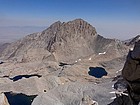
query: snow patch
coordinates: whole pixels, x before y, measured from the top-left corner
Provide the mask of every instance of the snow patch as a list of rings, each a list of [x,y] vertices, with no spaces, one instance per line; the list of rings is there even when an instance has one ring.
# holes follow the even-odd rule
[[[118,70],[121,71],[122,71],[122,69]]]
[[[114,88],[114,83],[112,86],[113,90]]]
[[[87,59],[90,60],[91,60],[91,58]]]
[[[122,69],[121,69],[117,71],[115,72],[118,73],[122,71]]]
[[[113,91],[108,93],[112,94],[115,94],[117,92]]]
[[[97,54],[99,55],[103,55],[107,53],[105,52],[101,53]]]
[[[121,91],[113,91],[108,93],[113,94],[117,94],[121,96],[124,95],[128,96],[128,94]]]
[[[133,48],[130,48],[130,51],[133,51]]]
[[[74,61],[77,63],[79,61]]]
[[[96,85],[98,83],[93,83]]]
[[[117,74],[119,71],[116,71]]]
[[[97,102],[92,100],[92,104],[93,103],[92,105],[97,105],[99,104]]]
[[[81,61],[81,59],[78,59],[78,61]]]
[[[117,97],[112,97],[109,99],[113,100]]]

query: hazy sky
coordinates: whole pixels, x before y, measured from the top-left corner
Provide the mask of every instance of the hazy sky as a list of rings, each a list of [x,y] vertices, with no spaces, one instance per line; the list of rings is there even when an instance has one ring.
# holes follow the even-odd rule
[[[0,26],[48,26],[54,22],[59,20],[63,22],[63,21],[67,21],[72,20],[76,18],[81,18],[87,21],[91,24],[96,27],[98,33],[106,37],[116,38],[123,39],[127,39],[135,36],[139,34],[140,34],[140,0],[0,0]]]

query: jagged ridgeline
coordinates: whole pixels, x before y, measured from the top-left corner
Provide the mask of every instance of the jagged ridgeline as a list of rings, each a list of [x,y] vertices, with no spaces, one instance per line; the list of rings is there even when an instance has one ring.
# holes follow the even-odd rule
[[[81,57],[85,57],[93,54],[97,54],[103,52],[108,52],[109,56],[111,54],[110,53],[114,55],[118,57],[123,55],[126,50],[122,43],[121,42],[114,39],[107,39],[97,34],[95,27],[94,27],[85,21],[81,19],[76,19],[72,21],[66,22],[61,23],[60,21],[56,22],[50,26],[50,27],[43,31],[39,33],[35,33],[27,36],[15,42],[14,42],[7,46],[7,48],[2,51],[1,58],[3,59],[14,60],[20,62],[26,62],[42,60],[50,60],[62,62],[73,62],[77,59]]]

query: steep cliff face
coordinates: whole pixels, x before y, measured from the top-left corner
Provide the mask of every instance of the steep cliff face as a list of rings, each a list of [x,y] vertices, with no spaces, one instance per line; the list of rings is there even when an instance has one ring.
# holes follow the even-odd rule
[[[95,28],[93,27],[89,24],[81,19],[76,19],[76,20],[65,23],[62,23],[60,30],[57,31],[55,36],[53,40],[55,41],[49,41],[54,43],[50,45],[52,45],[51,48],[50,46],[48,50],[53,53],[58,60],[63,61],[72,61],[78,58],[86,56],[91,54],[95,52],[94,49],[94,41],[97,36],[96,33],[97,35]]]
[[[108,39],[104,38],[101,36],[97,35],[96,29],[88,23],[85,21],[81,19],[75,19],[77,20],[70,21],[66,23],[61,23],[60,21],[56,22],[53,24],[48,28],[42,32],[40,33],[35,33],[27,36],[22,39],[10,44],[3,52],[1,57],[2,57],[6,59],[10,59],[15,60],[19,62],[25,62],[41,60],[50,60],[66,62],[73,62],[77,59],[81,57],[85,57],[90,55],[92,54],[96,54],[108,51],[109,53],[111,47],[111,51],[115,50],[115,53],[119,53],[121,52],[116,52],[116,50],[123,50],[118,48],[119,44],[121,48],[122,47],[120,41],[117,46],[116,45],[117,44],[116,40]],[[114,48],[114,44],[116,47],[115,48]]]

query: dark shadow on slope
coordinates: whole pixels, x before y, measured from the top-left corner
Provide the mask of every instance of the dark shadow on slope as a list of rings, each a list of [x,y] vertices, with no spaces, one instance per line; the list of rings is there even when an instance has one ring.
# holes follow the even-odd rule
[[[131,105],[131,104],[130,100],[128,96],[123,95],[119,97],[118,97],[113,100],[114,101],[107,105]]]
[[[12,78],[9,78],[9,76],[2,76],[8,78],[11,80],[16,81],[18,81],[20,78],[21,80],[24,76],[24,78],[29,78],[35,76],[39,78],[43,76],[36,74],[32,74],[30,75],[19,75]]]
[[[107,74],[108,74],[104,68],[100,67],[89,67],[90,72],[89,70],[88,74],[97,78],[102,78],[103,76],[107,76]]]
[[[60,61],[59,66],[65,66],[69,65],[73,65],[75,64],[69,63],[70,64],[61,62]]]
[[[20,93],[19,94],[11,92],[5,92],[5,94],[7,98],[10,105],[31,105],[32,102],[37,95],[34,95],[28,96],[24,94]]]
[[[59,66],[62,66],[69,65],[69,64],[61,62],[60,61]]]

